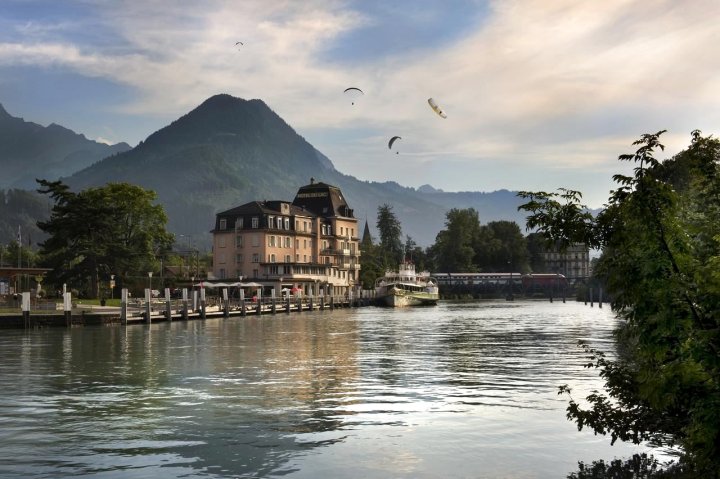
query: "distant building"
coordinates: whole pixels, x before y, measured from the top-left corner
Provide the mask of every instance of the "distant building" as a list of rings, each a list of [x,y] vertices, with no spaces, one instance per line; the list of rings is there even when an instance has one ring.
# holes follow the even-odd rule
[[[217,214],[213,237],[213,271],[215,278],[257,282],[280,291],[295,288],[301,289],[304,294],[318,295],[321,289],[325,294],[342,295],[359,285],[360,258],[358,222],[338,187],[311,180],[310,184],[300,188],[292,202],[278,200],[272,201],[254,201]]]
[[[557,249],[548,250],[541,253],[545,264],[544,273],[557,273],[562,274],[572,283],[585,280],[590,277],[590,256],[589,249],[584,243],[570,245],[564,252]]]

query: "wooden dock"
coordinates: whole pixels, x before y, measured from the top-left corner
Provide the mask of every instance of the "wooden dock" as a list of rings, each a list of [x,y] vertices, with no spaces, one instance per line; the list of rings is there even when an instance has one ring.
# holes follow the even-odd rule
[[[201,320],[208,319],[298,313],[370,306],[375,304],[374,297],[361,298],[329,297],[315,298],[306,297],[281,300],[266,298],[259,302],[232,300],[226,301],[212,297],[207,304],[198,303],[194,308],[191,301],[157,299],[149,302],[142,300],[134,300],[121,307],[78,305],[68,311],[55,311],[39,310],[4,314],[0,315],[0,328],[32,328],[57,326],[104,325],[127,325],[174,321]]]

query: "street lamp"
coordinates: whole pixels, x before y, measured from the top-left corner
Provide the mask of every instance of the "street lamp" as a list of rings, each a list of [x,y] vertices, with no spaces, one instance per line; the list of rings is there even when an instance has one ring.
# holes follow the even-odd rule
[[[152,278],[153,272],[148,272],[149,284],[150,295],[152,296]]]
[[[115,286],[115,280],[114,282],[115,275],[113,274],[111,274],[110,288],[111,290],[111,299],[113,299],[114,288]]]

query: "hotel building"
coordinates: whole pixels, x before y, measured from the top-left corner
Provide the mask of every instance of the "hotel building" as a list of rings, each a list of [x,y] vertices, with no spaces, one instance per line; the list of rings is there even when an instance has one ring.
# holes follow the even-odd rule
[[[310,184],[300,188],[293,201],[254,201],[217,214],[213,235],[213,274],[219,280],[239,280],[243,282],[256,282],[277,291],[299,289],[306,295],[310,294],[343,295],[359,286],[360,252],[358,245],[358,222],[339,188],[311,179]]]
[[[571,284],[580,281],[586,280],[591,276],[590,263],[590,255],[589,248],[584,244],[578,243],[569,246],[563,251],[556,249],[549,250],[542,253],[546,272],[563,274]]]

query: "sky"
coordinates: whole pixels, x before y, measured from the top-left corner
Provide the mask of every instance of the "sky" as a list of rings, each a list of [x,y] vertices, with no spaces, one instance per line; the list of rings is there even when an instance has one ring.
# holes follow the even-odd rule
[[[689,145],[692,129],[717,136],[720,130],[720,0],[494,0],[335,1],[331,0],[174,0],[1,0],[0,5],[0,102],[11,115],[44,125],[56,123],[103,143],[127,142],[133,146],[214,95],[222,92],[244,99],[261,99],[340,170],[361,180],[392,181],[411,188],[427,184],[446,191],[545,190],[568,188],[581,191],[586,205],[598,208],[607,201],[614,173],[628,173],[633,166],[616,158],[634,151],[632,143],[643,134],[667,130],[661,137],[666,149],[656,157],[669,158]],[[435,114],[426,101],[432,97],[447,114],[447,119]],[[343,92],[348,87],[361,88],[363,95]],[[400,135],[390,151],[388,140]]]

